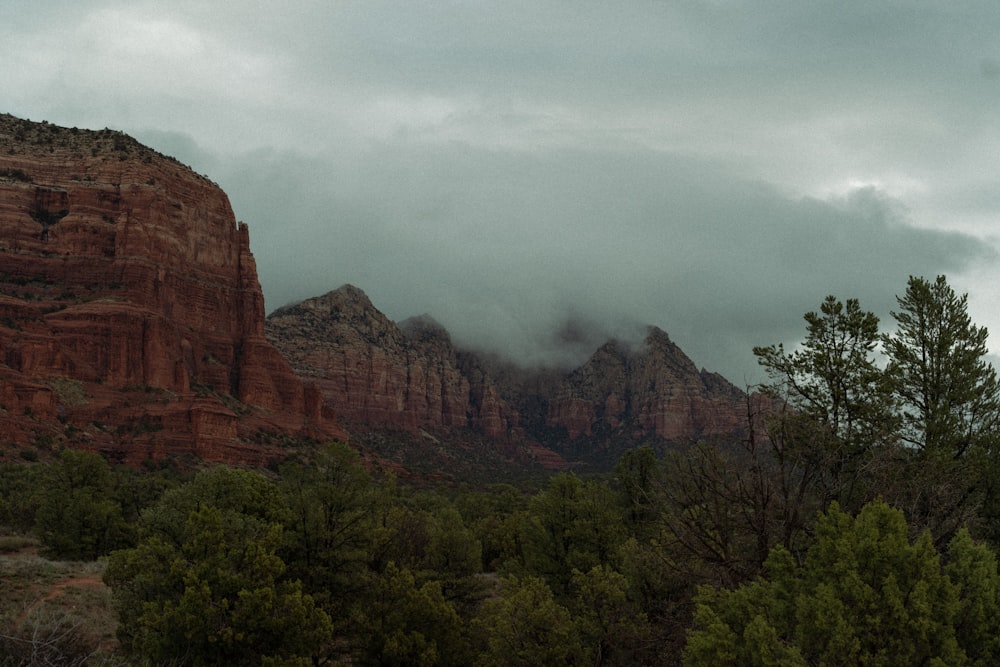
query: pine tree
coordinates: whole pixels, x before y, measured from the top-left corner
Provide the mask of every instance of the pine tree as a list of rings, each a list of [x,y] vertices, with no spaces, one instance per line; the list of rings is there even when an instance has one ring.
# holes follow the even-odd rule
[[[879,340],[877,315],[861,309],[858,299],[848,299],[845,303],[830,294],[821,305],[820,312],[806,312],[807,334],[799,350],[787,353],[782,345],[754,348],[754,353],[772,380],[765,388],[788,402],[798,413],[807,415],[826,428],[841,441],[845,450],[852,452],[866,447],[880,440],[892,428],[891,403],[881,370],[877,366],[874,352]]]
[[[879,320],[873,313],[862,310],[856,298],[843,302],[831,295],[824,300],[818,312],[806,312],[807,334],[800,347],[788,353],[781,344],[754,348],[754,353],[772,381],[762,389],[786,408],[771,415],[768,431],[775,443],[775,453],[785,460],[816,472],[814,486],[825,503],[835,499],[854,510],[871,498],[872,474],[879,466],[875,461],[897,438],[898,422],[891,388],[877,363],[875,351],[879,341]]]
[[[903,437],[911,445],[926,452],[938,452],[958,459],[993,437],[1000,423],[1000,384],[993,368],[986,360],[988,331],[972,323],[968,313],[967,294],[957,296],[942,274],[933,284],[922,278],[910,277],[905,295],[897,298],[900,311],[891,313],[898,323],[897,333],[883,337],[883,344],[889,363],[887,370],[895,393],[902,402]]]
[[[941,275],[932,283],[923,278],[910,277],[905,294],[897,299],[900,309],[892,314],[899,326],[894,334],[882,336],[888,363],[886,372],[901,408],[904,463],[893,482],[893,501],[906,511],[911,523],[931,529],[940,545],[964,524],[981,524],[996,537],[1000,534],[1000,477],[997,473],[995,440],[1000,420],[1000,383],[992,366],[986,360],[988,330],[973,323],[968,313],[967,295],[958,296]]]

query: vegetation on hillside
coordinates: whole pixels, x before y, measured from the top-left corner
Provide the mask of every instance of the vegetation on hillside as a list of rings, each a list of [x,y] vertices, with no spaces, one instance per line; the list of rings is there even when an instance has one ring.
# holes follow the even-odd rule
[[[855,301],[830,297],[806,317],[806,339],[791,351],[777,344],[755,350],[769,377],[767,411],[748,410],[749,437],[729,446],[699,443],[659,459],[648,446],[626,452],[611,475],[588,477],[559,472],[534,489],[501,484],[416,489],[368,472],[355,450],[336,442],[269,472],[214,467],[186,476],[114,468],[97,455],[65,450],[57,463],[0,467],[0,523],[16,534],[34,533],[49,557],[101,561],[118,611],[118,659],[134,664],[603,665],[994,664],[1000,656],[1000,583],[994,551],[1000,539],[1000,480],[997,445],[1000,387],[986,356],[986,331],[970,322],[966,302],[941,279],[911,278],[899,301],[895,332],[883,333],[877,318]]]

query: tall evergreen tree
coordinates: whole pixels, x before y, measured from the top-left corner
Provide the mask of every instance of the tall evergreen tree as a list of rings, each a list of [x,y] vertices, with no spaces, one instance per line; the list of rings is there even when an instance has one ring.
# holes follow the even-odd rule
[[[824,426],[841,441],[846,450],[853,451],[880,440],[892,423],[891,403],[881,370],[877,366],[874,352],[879,340],[879,319],[873,313],[862,310],[857,299],[849,299],[844,303],[831,294],[822,303],[819,312],[811,311],[804,315],[807,325],[807,334],[800,349],[787,353],[781,344],[754,348],[754,353],[773,382],[765,388],[787,401],[798,412],[809,416]]]
[[[902,402],[903,438],[914,447],[959,458],[994,436],[1000,423],[1000,385],[993,367],[986,361],[988,332],[985,327],[975,326],[968,313],[967,294],[958,296],[942,274],[932,283],[921,277],[910,277],[905,294],[897,299],[900,311],[891,313],[898,323],[898,332],[883,337],[884,350],[889,360],[888,371],[895,393]]]
[[[807,334],[799,349],[787,353],[781,344],[754,348],[754,353],[772,381],[763,389],[790,409],[776,411],[768,428],[775,450],[785,463],[794,463],[816,471],[814,485],[825,502],[836,499],[849,509],[856,509],[871,497],[872,473],[877,467],[873,462],[883,446],[895,442],[898,423],[891,388],[876,361],[875,351],[879,341],[879,320],[873,313],[862,310],[857,299],[842,301],[831,295],[824,300],[819,311],[806,312]]]

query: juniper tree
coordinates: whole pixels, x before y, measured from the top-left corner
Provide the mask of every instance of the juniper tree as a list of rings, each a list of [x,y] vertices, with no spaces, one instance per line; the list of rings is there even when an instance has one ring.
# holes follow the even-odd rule
[[[1000,583],[994,554],[987,548],[972,541],[966,531],[960,531],[940,553],[926,532],[911,542],[903,513],[880,501],[866,505],[856,518],[840,510],[835,504],[817,521],[816,540],[800,565],[784,547],[776,547],[767,563],[767,576],[733,590],[702,587],[696,599],[697,608],[684,655],[686,665],[750,664],[761,665],[867,664],[886,665],[943,664],[994,664],[998,656],[997,588]]]
[[[332,622],[298,581],[285,576],[286,567],[278,552],[283,540],[281,496],[273,485],[257,473],[219,468],[200,472],[191,483],[168,492],[157,505],[143,514],[137,547],[112,552],[103,578],[113,591],[119,613],[118,635],[124,652],[145,663],[206,665],[229,664],[307,664],[322,653],[332,634]]]

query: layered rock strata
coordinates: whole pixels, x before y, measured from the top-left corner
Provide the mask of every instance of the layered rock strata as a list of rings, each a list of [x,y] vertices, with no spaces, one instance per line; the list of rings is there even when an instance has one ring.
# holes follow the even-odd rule
[[[208,460],[238,460],[259,455],[251,441],[254,433],[315,433],[322,436],[343,435],[323,411],[320,396],[310,393],[264,336],[264,306],[246,224],[237,223],[226,195],[213,182],[119,132],[70,129],[0,116],[0,402],[0,424],[9,442],[46,441],[117,451],[127,460],[188,452]]]
[[[318,389],[341,422],[362,427],[389,427],[412,431],[424,428],[447,430],[474,429],[505,447],[516,434],[516,414],[499,396],[486,375],[472,365],[461,368],[458,355],[447,332],[429,316],[412,318],[397,325],[375,308],[362,290],[347,284],[333,292],[273,311],[267,320],[266,332],[271,341],[284,355],[300,377]]]
[[[745,425],[745,395],[719,375],[700,370],[661,329],[650,327],[647,337],[635,349],[618,341],[610,341],[597,350],[587,362],[567,375],[547,400],[546,426],[564,428],[570,441],[600,431],[627,429],[631,439],[653,438],[674,441],[719,437],[739,432]]]
[[[737,438],[745,426],[745,394],[717,375],[699,369],[661,330],[651,327],[645,340],[635,346],[612,340],[598,349],[583,365],[571,371],[522,369],[455,348],[446,330],[425,315],[396,324],[379,311],[360,289],[348,285],[325,295],[277,310],[267,318],[266,334],[306,382],[317,387],[339,418],[356,429],[385,426],[411,431],[469,429],[486,436],[512,456],[520,452],[553,468],[567,465],[558,453],[588,458],[588,454],[615,451],[647,442],[687,442],[702,438]]]

